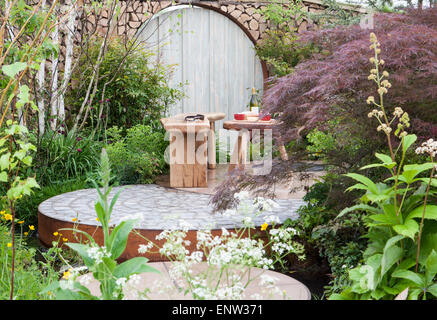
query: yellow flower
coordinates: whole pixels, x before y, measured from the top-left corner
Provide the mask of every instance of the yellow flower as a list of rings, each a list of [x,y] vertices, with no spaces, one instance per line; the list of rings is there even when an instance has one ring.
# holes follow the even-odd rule
[[[265,223],[261,225],[261,231],[265,231],[267,229],[268,225],[269,224],[265,222]]]
[[[62,239],[64,242],[68,242],[68,238],[64,238]]]
[[[18,221],[18,224],[23,224],[25,222],[23,221]]]
[[[54,236],[58,236],[59,233],[58,232],[54,232],[53,234]]]
[[[0,211],[0,214],[3,215],[5,214],[5,210],[1,210],[3,211]]]
[[[30,225],[29,228],[29,230],[35,230],[34,226],[32,225]]]
[[[67,270],[65,273],[64,271],[63,278],[67,280],[68,280],[71,275],[71,269]]]
[[[76,218],[73,218],[72,221],[75,222],[79,219]]]
[[[24,232],[24,235],[27,236],[28,234],[28,232]]]
[[[12,247],[12,243],[7,243],[7,247]]]
[[[100,222],[98,221],[100,221],[98,217],[97,216],[96,221]]]
[[[10,214],[5,214],[4,217],[6,220],[11,220],[12,222],[12,215]]]

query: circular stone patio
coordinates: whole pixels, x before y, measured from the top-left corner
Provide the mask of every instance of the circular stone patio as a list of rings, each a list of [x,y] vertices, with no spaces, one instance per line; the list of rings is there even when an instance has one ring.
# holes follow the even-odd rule
[[[126,219],[140,217],[139,221],[134,228],[147,239],[155,241],[155,237],[165,229],[178,228],[181,220],[185,221],[192,227],[187,236],[188,240],[196,240],[196,230],[208,228],[221,235],[221,228],[232,229],[240,228],[241,224],[230,218],[212,212],[212,207],[210,203],[211,195],[184,191],[177,189],[163,187],[153,184],[147,185],[132,185],[121,187],[114,187],[110,195],[110,199],[120,188],[124,188],[120,195],[111,215],[111,224],[116,225]],[[84,189],[55,196],[41,203],[38,208],[38,231],[39,239],[43,245],[48,246],[57,238],[52,234],[57,231],[61,233],[70,241],[78,241],[74,236],[72,231],[59,229],[76,227],[91,234],[98,244],[102,244],[104,239],[97,220],[94,205],[98,198],[96,189]],[[279,217],[281,223],[288,218],[294,219],[298,217],[297,210],[305,201],[298,199],[277,199],[278,208],[257,217],[254,221],[256,227],[260,227],[264,222],[264,215],[275,215]],[[131,233],[127,247],[120,260],[129,259],[138,255],[138,246],[145,241],[138,236]],[[147,257],[152,261],[164,261],[165,259],[157,254],[148,254]],[[78,218],[77,222],[73,222],[74,218]]]
[[[250,277],[251,281],[242,294],[242,299],[283,300],[311,300],[311,294],[309,290],[305,285],[289,276],[274,271],[251,267],[250,270]],[[133,284],[125,288],[125,299],[130,300],[136,300],[141,299],[140,293],[148,289],[147,298],[153,300],[194,300],[191,293],[183,294],[187,286],[186,280],[180,281],[175,281],[171,274],[172,262],[154,262],[149,264],[161,273],[140,273]],[[87,274],[79,277],[77,280],[87,287],[94,296],[101,296],[100,287],[100,283],[93,278],[92,274]],[[262,280],[262,275],[268,276],[274,281],[274,285],[278,290],[267,289]],[[193,273],[204,272],[208,268],[205,262],[192,267]],[[247,269],[235,270],[231,269],[235,274],[240,275]],[[241,278],[243,283],[246,284],[248,280],[247,272]]]

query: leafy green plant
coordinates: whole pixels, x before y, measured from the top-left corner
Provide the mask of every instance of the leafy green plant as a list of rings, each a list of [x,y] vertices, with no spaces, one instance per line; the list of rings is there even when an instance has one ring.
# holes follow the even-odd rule
[[[126,247],[128,237],[138,219],[132,219],[123,221],[112,229],[110,227],[110,219],[113,208],[119,196],[123,189],[117,192],[109,202],[109,195],[112,189],[109,185],[111,178],[109,159],[105,150],[106,149],[102,149],[101,158],[101,181],[102,189],[98,186],[96,182],[93,182],[98,193],[98,199],[95,205],[96,214],[103,230],[104,240],[104,246],[99,246],[92,237],[92,236],[82,231],[73,229],[74,231],[85,235],[89,242],[87,244],[81,243],[67,243],[66,245],[78,253],[87,267],[76,269],[70,267],[63,275],[63,279],[51,284],[42,291],[43,295],[49,292],[57,299],[86,299],[95,300],[99,298],[105,300],[122,299],[124,295],[121,284],[125,282],[130,276],[140,273],[147,272],[155,272],[159,273],[159,271],[147,265],[148,259],[143,257],[135,257],[118,265],[117,260],[124,251]],[[83,268],[92,272],[94,279],[100,282],[101,297],[96,297],[92,295],[88,289],[75,279]]]
[[[5,216],[11,223],[10,230],[12,241],[9,246],[12,246],[10,288],[10,299],[14,299],[15,269],[15,257],[16,253],[15,242],[15,223],[18,222],[16,218],[16,203],[25,195],[30,195],[33,188],[40,188],[34,177],[28,177],[24,178],[21,174],[20,168],[32,166],[32,151],[35,151],[35,146],[25,140],[28,133],[26,127],[22,126],[11,120],[6,121],[7,126],[0,134],[0,182],[7,191],[0,199],[0,205],[6,213]],[[17,103],[22,103],[21,96]]]
[[[55,184],[70,179],[85,178],[91,175],[97,170],[99,161],[98,155],[103,143],[90,136],[79,135],[72,131],[68,132],[58,132],[47,130],[42,137],[38,138],[32,134],[30,137],[38,147],[35,159],[35,167],[38,181],[43,185]]]
[[[347,271],[352,267],[357,265],[362,260],[362,252],[365,248],[367,241],[361,237],[366,231],[362,218],[362,214],[358,213],[353,215],[344,216],[340,219],[336,219],[339,212],[334,206],[332,200],[328,198],[332,187],[329,177],[326,177],[326,181],[318,182],[311,186],[309,192],[304,196],[303,200],[308,201],[306,205],[300,207],[298,211],[299,217],[294,220],[289,219],[285,221],[284,226],[289,226],[295,228],[298,235],[295,239],[305,245],[305,252],[312,264],[299,267],[295,265],[291,265],[291,269],[297,269],[301,272],[311,273],[312,277],[316,274],[329,274],[330,278],[330,282],[325,288],[325,294],[329,295],[340,290],[350,282],[347,277]]]
[[[335,139],[331,132],[325,133],[317,129],[314,129],[307,135],[307,139],[309,144],[306,149],[311,153],[313,157],[317,158],[322,157],[324,153],[331,151],[335,148]]]
[[[16,267],[14,271],[14,292],[13,299],[28,300],[35,300],[43,298],[38,294],[42,289],[52,281],[57,280],[57,273],[55,273],[53,268],[46,268],[43,270],[35,259],[36,249],[28,246],[26,240],[29,236],[23,235],[28,233],[27,228],[20,226],[20,234],[16,236],[15,251]],[[5,223],[6,219],[2,218],[0,224],[0,299],[4,300],[9,298],[11,287],[11,275],[10,270],[12,266],[12,239],[10,230],[10,226]]]
[[[16,214],[17,218],[24,222],[25,225],[34,225],[37,223],[38,215],[38,208],[39,204],[48,199],[57,195],[64,193],[87,188],[90,187],[88,182],[78,177],[75,179],[67,180],[47,185],[35,190],[30,196],[24,196],[16,205]]]
[[[273,75],[283,76],[292,72],[294,66],[298,64],[311,50],[309,46],[303,46],[298,44],[298,39],[297,30],[295,26],[295,20],[302,20],[306,14],[303,10],[303,5],[301,1],[288,1],[284,7],[284,3],[270,3],[263,9],[257,11],[268,21],[270,28],[266,30],[263,39],[256,46],[257,55],[267,63]]]
[[[323,11],[316,13],[308,12],[307,14],[309,18],[324,28],[331,28],[340,25],[350,25],[359,23],[361,16],[352,10],[352,6],[348,7],[343,3],[339,2],[335,0],[322,0],[323,6],[325,7]]]
[[[85,120],[88,127],[93,129],[100,123],[100,132],[104,133],[104,129],[114,126],[129,128],[139,124],[151,125],[165,113],[170,105],[182,98],[183,94],[181,83],[175,87],[169,87],[169,80],[174,66],[169,66],[153,62],[155,58],[153,53],[143,43],[128,43],[127,45],[117,38],[109,42],[105,55],[99,69],[99,83],[94,94],[96,98],[94,103],[90,106]],[[89,58],[93,61],[97,59],[101,45],[98,41],[91,48],[89,53],[84,54],[73,77],[73,81],[79,84],[68,93],[68,100],[72,106],[74,113],[81,105],[85,96],[86,86],[93,74],[93,70],[89,66]],[[133,46],[136,50],[129,50]]]
[[[108,154],[113,170],[116,175],[116,179],[120,184],[139,183],[150,183],[156,175],[164,173],[168,166],[163,157],[169,142],[165,140],[165,133],[162,129],[158,130],[154,130],[151,126],[141,125],[137,125],[126,130],[125,137],[121,128],[115,127],[109,129],[107,133],[110,143],[107,147]]]
[[[367,235],[369,242],[364,254],[364,263],[351,270],[348,275],[353,285],[341,293],[332,295],[330,299],[391,299],[408,288],[409,292],[408,299],[426,299],[432,297],[437,298],[437,289],[434,278],[437,272],[436,235],[437,206],[429,202],[436,192],[437,182],[434,175],[437,168],[435,157],[437,153],[437,142],[430,139],[416,149],[416,153],[429,155],[429,162],[417,164],[404,164],[407,152],[418,139],[415,135],[407,133],[406,129],[410,127],[408,114],[400,108],[396,107],[391,118],[384,104],[384,97],[391,85],[387,79],[389,76],[388,72],[381,70],[385,62],[379,58],[380,45],[374,33],[370,34],[371,46],[375,54],[369,61],[374,65],[368,78],[377,84],[379,99],[369,96],[366,102],[377,107],[368,114],[370,118],[375,117],[379,123],[377,130],[385,134],[390,154],[375,153],[379,162],[365,166],[361,169],[379,167],[387,169],[391,176],[383,181],[376,183],[364,175],[352,173],[346,175],[358,182],[346,190],[364,190],[365,194],[361,196],[359,204],[341,211],[339,217],[356,210],[367,211],[366,224],[369,229]],[[401,141],[396,149],[393,145],[393,134]],[[398,152],[401,160],[396,161]],[[397,125],[393,133],[392,125]]]

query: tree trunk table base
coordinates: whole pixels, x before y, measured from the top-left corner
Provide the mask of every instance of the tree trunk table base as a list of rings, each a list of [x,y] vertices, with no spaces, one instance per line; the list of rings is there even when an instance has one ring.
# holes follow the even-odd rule
[[[279,133],[275,129],[279,123],[273,119],[269,121],[260,121],[262,120],[254,121],[239,120],[225,121],[223,124],[223,129],[239,131],[239,134],[231,156],[231,161],[227,172],[232,172],[237,167],[241,170],[245,169],[247,162],[248,143],[253,139],[252,130],[260,130],[261,133],[265,130],[272,130],[272,136],[279,151],[282,160],[288,160],[288,155]]]
[[[170,138],[170,150],[169,154],[170,168],[170,186],[175,188],[180,187],[207,187],[207,140],[210,129],[210,125],[207,117],[201,121],[185,121],[184,119],[170,118],[162,118],[161,122],[164,128],[169,132]]]

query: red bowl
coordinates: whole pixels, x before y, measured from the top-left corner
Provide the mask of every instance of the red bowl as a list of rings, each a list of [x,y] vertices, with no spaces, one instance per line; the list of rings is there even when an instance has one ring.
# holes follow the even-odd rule
[[[271,115],[266,115],[260,120],[265,121],[270,121],[271,119]]]
[[[234,119],[237,120],[245,120],[245,114],[234,114]]]

